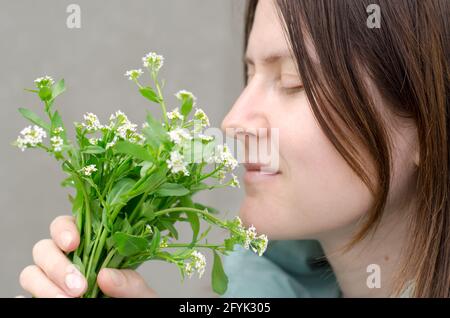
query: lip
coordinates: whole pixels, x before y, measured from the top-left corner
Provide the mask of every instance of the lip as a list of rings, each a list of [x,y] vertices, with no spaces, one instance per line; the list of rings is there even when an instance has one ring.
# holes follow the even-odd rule
[[[244,168],[245,166],[246,171],[244,175],[244,182],[249,184],[253,183],[274,181],[272,180],[276,179],[281,173],[281,172],[277,170],[272,170],[267,166],[260,164],[254,163],[250,164],[248,163],[244,163]]]

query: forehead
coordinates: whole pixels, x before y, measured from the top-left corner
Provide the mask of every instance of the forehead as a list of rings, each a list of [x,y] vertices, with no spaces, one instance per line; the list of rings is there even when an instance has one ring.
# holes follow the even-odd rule
[[[286,39],[284,33],[279,15],[277,14],[275,1],[271,0],[259,0],[256,10],[252,29],[249,37],[246,55],[246,60],[251,63],[254,61],[268,62],[272,59],[279,57],[289,57],[290,55],[289,47]]]

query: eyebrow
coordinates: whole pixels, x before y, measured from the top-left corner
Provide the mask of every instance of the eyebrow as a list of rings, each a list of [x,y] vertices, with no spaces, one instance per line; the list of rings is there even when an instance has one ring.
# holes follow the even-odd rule
[[[281,59],[287,58],[291,58],[291,54],[288,52],[274,52],[262,57],[260,60],[262,64],[270,64],[275,62]],[[251,65],[255,65],[255,63],[253,59],[247,55],[246,55],[243,60],[244,63]]]

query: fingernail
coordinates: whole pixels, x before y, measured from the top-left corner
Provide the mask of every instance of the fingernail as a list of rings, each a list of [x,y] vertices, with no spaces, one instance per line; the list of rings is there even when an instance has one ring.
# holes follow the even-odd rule
[[[72,235],[70,231],[63,231],[60,236],[60,241],[63,247],[68,248],[72,242],[73,238],[72,239]]]
[[[62,294],[58,294],[54,297],[57,298],[70,298],[72,297]]]
[[[115,286],[119,287],[119,286],[123,285],[125,280],[124,276],[119,270],[113,269],[107,269],[108,273]]]
[[[74,265],[69,265],[66,271],[68,273],[65,278],[65,283],[67,287],[71,290],[76,291],[80,291],[84,288],[85,282],[84,284],[84,279],[82,275]]]

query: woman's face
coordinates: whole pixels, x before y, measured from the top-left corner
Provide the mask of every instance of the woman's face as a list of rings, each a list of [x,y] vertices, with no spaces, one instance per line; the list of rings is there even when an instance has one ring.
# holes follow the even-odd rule
[[[275,138],[270,129],[278,129],[278,153],[279,161],[277,173],[267,174],[251,171],[255,166],[247,169],[244,180],[246,194],[240,210],[240,216],[246,225],[254,225],[259,233],[266,233],[270,239],[287,239],[318,238],[321,234],[347,227],[353,224],[369,210],[373,201],[370,191],[348,165],[324,134],[315,119],[302,86],[301,80],[296,70],[295,60],[290,56],[286,39],[273,0],[260,0],[256,12],[253,27],[249,39],[246,55],[248,62],[248,84],[223,121],[222,129],[232,128],[251,131],[247,134],[237,132],[234,136],[244,142],[246,151],[249,152],[249,142],[266,143],[267,139]],[[410,149],[412,137],[411,129],[406,128],[393,137],[400,149],[395,156],[395,166],[402,166],[396,173],[398,177],[391,191],[389,200],[393,206],[409,182],[412,174],[412,164]],[[254,128],[265,128],[268,132],[255,131]],[[310,54],[314,56],[314,47],[309,47]]]

